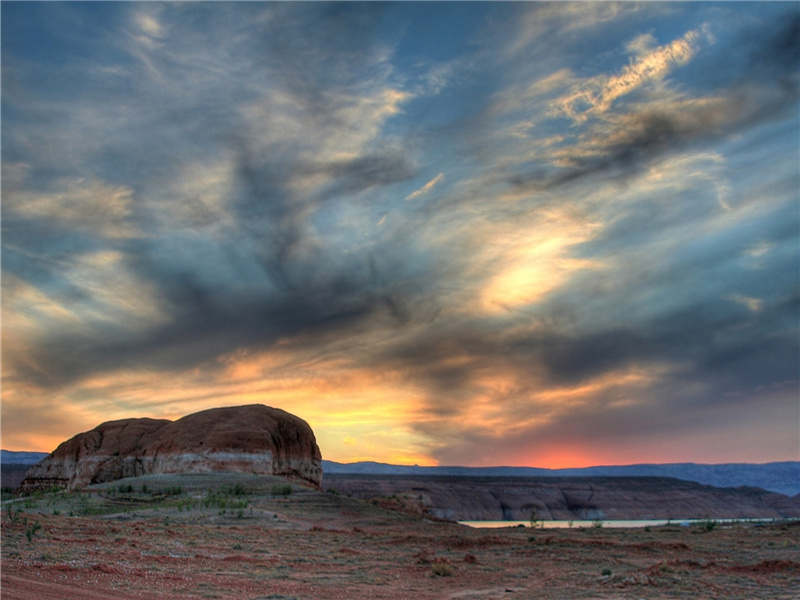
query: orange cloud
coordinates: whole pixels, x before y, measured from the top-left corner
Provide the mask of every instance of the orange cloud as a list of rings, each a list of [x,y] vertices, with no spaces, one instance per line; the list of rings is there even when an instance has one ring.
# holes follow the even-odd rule
[[[538,302],[570,280],[578,271],[604,268],[600,261],[569,257],[571,247],[591,239],[599,225],[588,223],[578,215],[563,211],[544,211],[536,215],[536,221],[525,228],[518,223],[506,231],[494,231],[486,238],[491,240],[477,261],[484,286],[479,293],[478,308],[479,312],[492,314],[514,309]]]

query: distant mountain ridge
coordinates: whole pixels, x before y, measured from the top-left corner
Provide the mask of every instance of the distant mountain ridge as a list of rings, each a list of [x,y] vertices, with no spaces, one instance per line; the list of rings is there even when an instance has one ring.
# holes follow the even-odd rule
[[[496,477],[666,477],[699,483],[723,488],[754,487],[790,496],[800,495],[800,461],[775,462],[762,464],[740,463],[712,464],[680,463],[664,464],[642,464],[619,466],[599,466],[582,468],[552,469],[529,467],[462,467],[454,466],[432,467],[394,465],[374,462],[361,462],[346,464],[323,460],[323,472],[329,474],[353,474],[376,475]]]
[[[12,451],[4,450],[0,450],[0,464],[5,465],[15,464],[16,465],[31,465],[40,461],[49,455],[48,453],[40,452]]]

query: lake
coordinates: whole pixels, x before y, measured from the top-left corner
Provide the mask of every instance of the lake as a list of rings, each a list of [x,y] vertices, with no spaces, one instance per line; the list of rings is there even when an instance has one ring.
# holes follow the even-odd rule
[[[719,524],[741,522],[768,522],[773,520],[771,519],[662,519],[657,520],[601,520],[597,521],[581,520],[575,520],[571,521],[561,520],[539,521],[536,526],[546,529],[563,528],[591,528],[595,527],[612,528],[636,528],[652,526],[661,526],[669,524],[684,526],[688,526],[709,521],[714,521]],[[493,528],[516,527],[520,526],[531,527],[530,521],[460,521],[458,523],[477,528]]]

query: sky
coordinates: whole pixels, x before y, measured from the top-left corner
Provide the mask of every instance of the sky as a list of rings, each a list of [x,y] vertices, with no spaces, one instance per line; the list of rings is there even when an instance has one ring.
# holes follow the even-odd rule
[[[2,447],[14,450],[51,451],[62,441],[108,420],[133,417],[174,418],[211,407],[261,403],[286,410],[310,422],[325,460],[430,465],[574,467],[603,464],[796,461],[800,455],[800,85],[800,10],[797,3],[344,3],[2,2]]]

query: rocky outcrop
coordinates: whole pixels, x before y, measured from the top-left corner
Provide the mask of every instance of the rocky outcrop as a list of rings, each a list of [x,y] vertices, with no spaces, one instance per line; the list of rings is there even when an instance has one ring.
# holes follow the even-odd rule
[[[104,423],[63,443],[45,459],[30,468],[20,488],[23,493],[54,487],[69,489],[129,477],[149,474],[194,473],[214,471],[229,471],[282,476],[319,487],[322,479],[321,455],[312,430],[305,421],[282,410],[260,405],[212,409],[189,415],[174,422],[147,418],[118,420]]]
[[[537,519],[550,520],[672,519],[772,518],[800,517],[800,497],[790,497],[756,488],[719,488],[675,479],[658,477],[576,477],[572,478],[540,477],[416,477],[364,475],[326,474],[326,487],[341,493],[367,500],[377,498],[396,497],[415,500],[433,516],[451,520],[529,520],[534,511]]]

